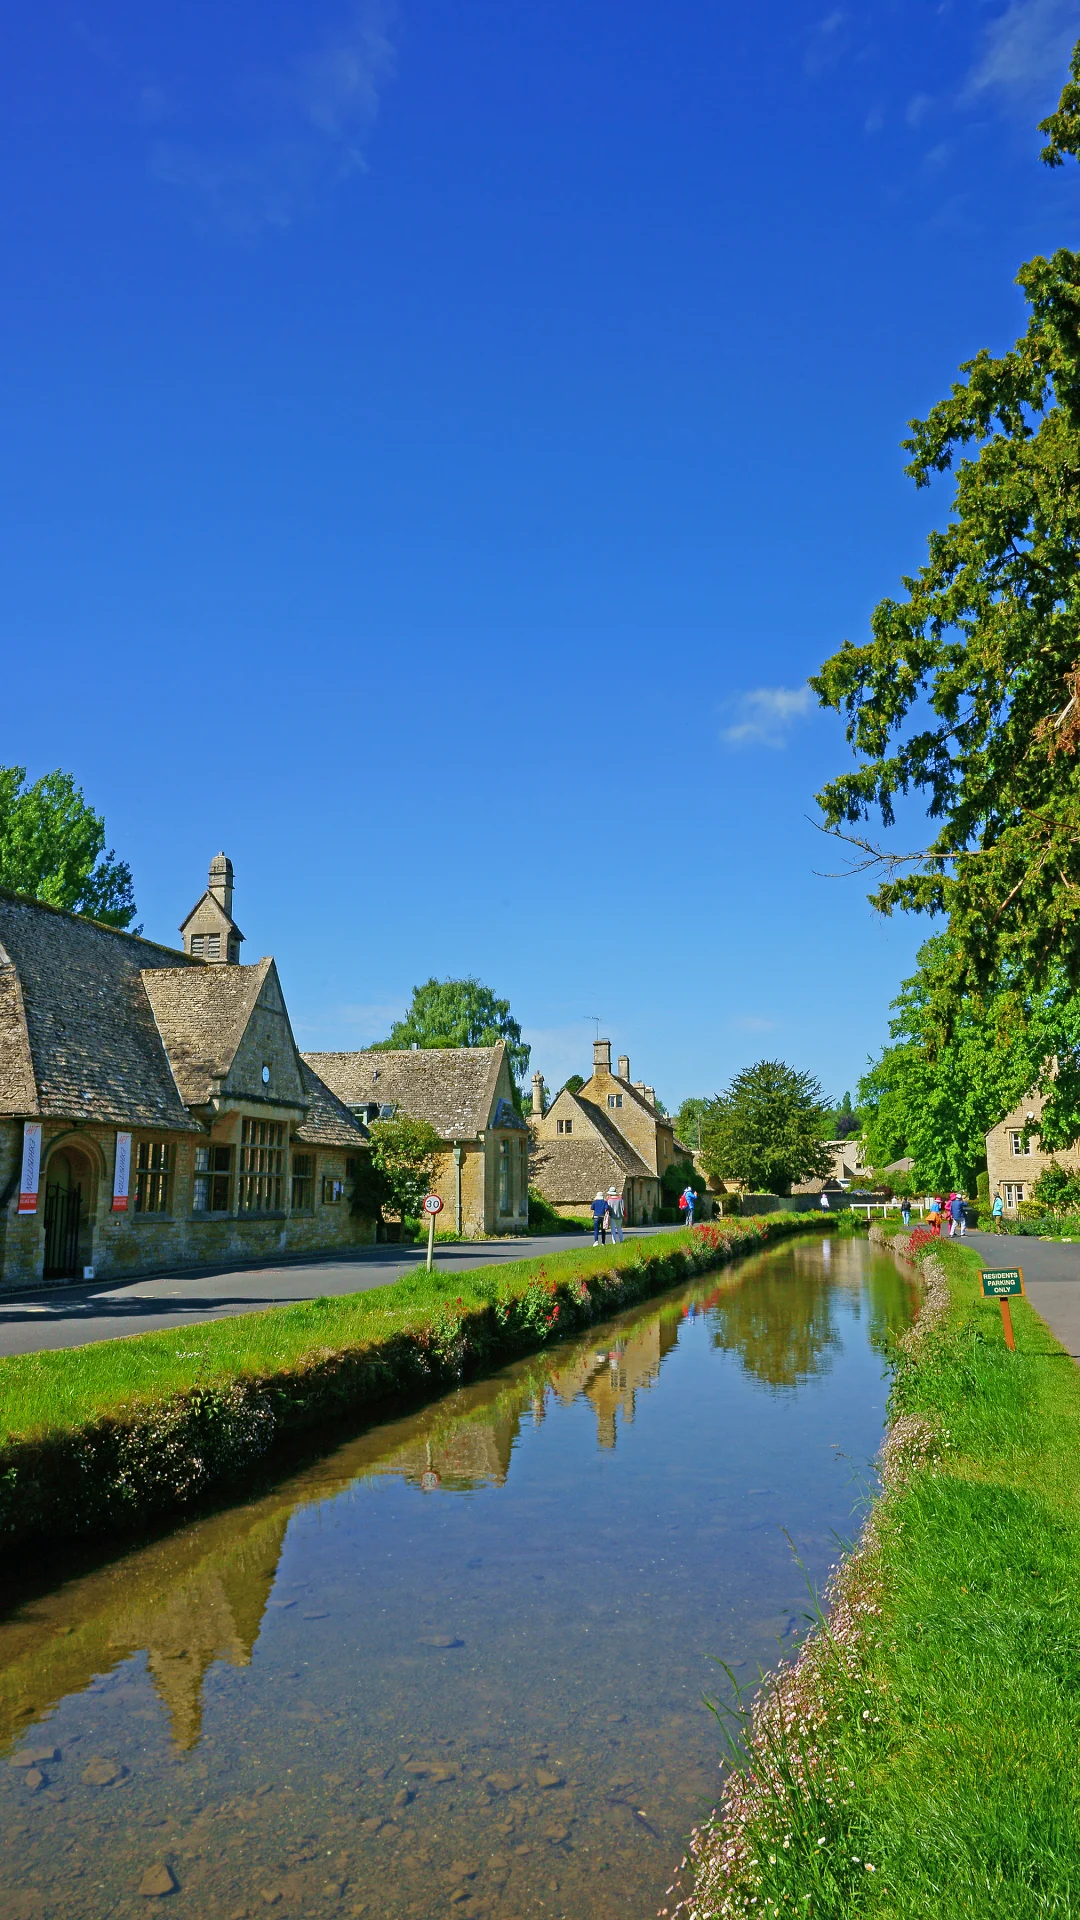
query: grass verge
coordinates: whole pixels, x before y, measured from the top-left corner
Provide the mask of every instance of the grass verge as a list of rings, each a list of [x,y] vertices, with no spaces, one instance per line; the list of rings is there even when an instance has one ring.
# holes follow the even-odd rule
[[[0,1538],[9,1544],[121,1530],[181,1508],[241,1478],[280,1441],[338,1417],[353,1416],[395,1395],[438,1392],[487,1366],[540,1346],[784,1235],[822,1224],[801,1215],[774,1215],[764,1219],[707,1225],[598,1249],[582,1248],[449,1276],[418,1269],[390,1286],[176,1329],[0,1360]]]
[[[692,1839],[682,1911],[697,1920],[750,1914],[836,1920],[865,1915],[891,1920],[1034,1919],[1080,1915],[1080,1372],[1025,1301],[1012,1302],[1017,1353],[1004,1346],[999,1306],[978,1295],[979,1256],[955,1245],[917,1249],[929,1282],[924,1314],[899,1344],[882,1470],[883,1488],[857,1550],[842,1564],[828,1597],[832,1605],[794,1664],[765,1679],[719,1812]],[[906,1251],[909,1239],[879,1232],[873,1238]]]

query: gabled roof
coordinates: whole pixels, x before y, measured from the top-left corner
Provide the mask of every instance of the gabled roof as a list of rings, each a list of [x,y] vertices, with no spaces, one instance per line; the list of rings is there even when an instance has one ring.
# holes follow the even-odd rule
[[[488,1048],[444,1048],[304,1053],[303,1059],[347,1106],[355,1109],[369,1103],[390,1104],[414,1118],[427,1120],[446,1140],[474,1138],[494,1124],[493,1117],[500,1075],[505,1057],[505,1042]]]
[[[606,1192],[612,1184],[622,1193],[630,1173],[606,1142],[598,1134],[535,1140],[529,1163],[529,1179],[552,1204],[576,1204],[587,1207],[597,1192]],[[656,1177],[640,1162],[633,1172],[654,1181]]]
[[[593,1128],[603,1141],[607,1150],[629,1174],[655,1178],[651,1170],[621,1133],[605,1111],[594,1102],[586,1100],[583,1096],[583,1091],[569,1096],[585,1122]]]
[[[657,1107],[647,1099],[633,1083],[614,1074],[605,1073],[603,1079],[613,1081],[651,1120],[674,1129],[674,1122],[671,1116],[660,1113]],[[579,1095],[588,1096],[588,1088],[597,1075],[595,1071],[579,1090]]]
[[[201,964],[174,950],[6,890],[0,890],[0,940],[5,958],[0,964],[0,1111],[9,1115],[95,1119],[114,1126],[196,1131],[196,1123],[187,1114],[150,1007],[143,980],[163,969],[201,970]]]
[[[208,902],[214,909],[223,928],[235,932],[242,942],[244,937],[236,922],[226,911],[222,903],[212,890],[207,888],[185,918],[180,924],[179,931],[183,934],[191,922]]]
[[[145,989],[182,1098],[189,1107],[208,1103],[226,1079],[273,961],[265,959],[252,966],[212,966],[195,963],[186,967],[164,969],[144,976]]]
[[[300,1068],[305,1096],[310,1103],[306,1117],[295,1133],[296,1139],[307,1144],[322,1146],[344,1146],[354,1150],[369,1139],[367,1130],[342,1101],[338,1098],[305,1060],[301,1057]]]

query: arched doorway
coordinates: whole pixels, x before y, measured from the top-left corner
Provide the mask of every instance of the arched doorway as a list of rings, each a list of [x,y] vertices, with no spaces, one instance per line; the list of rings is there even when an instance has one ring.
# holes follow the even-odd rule
[[[43,1276],[46,1280],[79,1278],[85,1266],[92,1264],[94,1169],[88,1157],[79,1147],[66,1143],[50,1155],[46,1171],[44,1223],[45,1242]]]

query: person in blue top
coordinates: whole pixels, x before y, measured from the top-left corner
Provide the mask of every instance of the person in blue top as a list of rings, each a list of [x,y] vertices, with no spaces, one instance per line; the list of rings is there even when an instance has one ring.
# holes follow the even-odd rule
[[[692,1227],[694,1223],[694,1210],[697,1196],[692,1186],[688,1183],[681,1198],[685,1205],[685,1223],[688,1227]]]
[[[991,1210],[993,1229],[996,1233],[1001,1233],[1001,1226],[1004,1210],[1004,1202],[1001,1194],[997,1193],[994,1198]]]
[[[949,1204],[950,1223],[949,1232],[950,1237],[954,1236],[956,1227],[959,1225],[961,1237],[966,1236],[966,1205],[962,1196],[954,1192],[950,1197]]]
[[[591,1210],[594,1220],[594,1245],[601,1244],[606,1244],[606,1237],[609,1213],[608,1202],[602,1192],[597,1194],[591,1205]]]

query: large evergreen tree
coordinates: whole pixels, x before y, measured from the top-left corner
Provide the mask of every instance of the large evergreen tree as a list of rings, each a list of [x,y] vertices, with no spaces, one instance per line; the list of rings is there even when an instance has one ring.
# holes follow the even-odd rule
[[[817,1079],[780,1061],[762,1061],[736,1075],[726,1091],[708,1102],[702,1120],[701,1163],[707,1172],[719,1178],[736,1180],[749,1189],[787,1195],[794,1183],[829,1174],[832,1158],[824,1144],[825,1121],[830,1112]]]
[[[900,909],[948,915],[951,938],[946,963],[934,971],[932,990],[938,1034],[950,1031],[962,1016],[964,997],[1021,977],[1030,992],[1051,986],[1059,968],[1080,977],[1080,253],[1063,249],[1025,264],[1017,277],[1031,310],[1025,334],[1002,356],[983,350],[963,366],[950,394],[912,425],[907,471],[921,488],[949,469],[955,471],[951,518],[930,540],[926,564],[874,610],[868,644],[845,643],[811,681],[822,701],[846,716],[848,738],[861,765],[831,782],[819,796],[827,827],[855,843],[858,865],[877,869],[881,881],[871,899],[885,914]],[[866,838],[862,823],[876,815],[891,828],[900,797],[921,794],[935,830],[928,844],[901,855]],[[1058,111],[1042,125],[1051,140],[1042,157],[1052,166],[1080,153],[1080,45]]]

